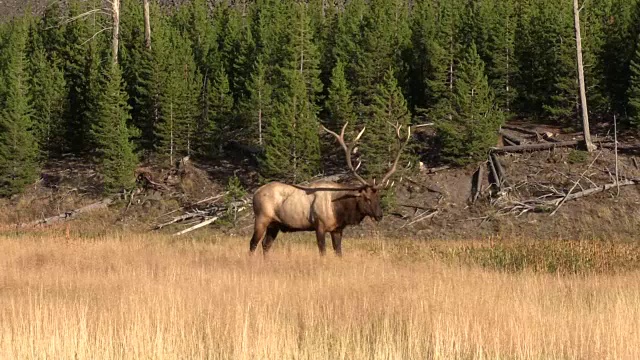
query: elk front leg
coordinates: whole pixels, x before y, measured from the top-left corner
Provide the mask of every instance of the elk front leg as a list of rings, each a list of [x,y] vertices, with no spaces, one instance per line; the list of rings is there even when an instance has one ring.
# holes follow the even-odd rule
[[[324,256],[326,253],[325,234],[326,233],[322,230],[318,229],[317,231],[316,229],[316,235],[318,248],[321,256]]]
[[[334,251],[336,255],[341,257],[342,255],[341,246],[342,234],[342,230],[337,230],[333,232],[331,232],[332,243]]]

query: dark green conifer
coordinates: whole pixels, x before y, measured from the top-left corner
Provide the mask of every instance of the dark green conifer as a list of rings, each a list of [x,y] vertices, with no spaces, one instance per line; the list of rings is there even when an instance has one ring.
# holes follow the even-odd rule
[[[378,85],[376,91],[373,96],[371,105],[367,109],[367,115],[366,130],[362,137],[360,149],[363,159],[362,163],[363,171],[371,177],[380,179],[388,170],[393,155],[397,153],[398,143],[394,125],[399,125],[406,129],[410,125],[411,117],[405,100],[392,69],[386,71],[382,84]],[[411,157],[404,153],[401,164],[406,165]]]
[[[27,62],[25,58],[27,35],[26,24],[19,20],[15,20],[10,23],[4,40],[0,48],[4,56],[0,65],[0,196],[10,196],[21,192],[26,185],[35,181],[38,174],[38,146],[34,132],[33,119],[33,110],[30,103],[27,69]]]
[[[131,138],[136,134],[128,125],[130,118],[130,107],[127,101],[127,96],[118,64],[113,64],[105,73],[104,87],[97,103],[96,118],[91,127],[91,133],[95,140],[99,156],[99,162],[104,180],[105,192],[110,193],[131,189],[135,182],[134,172],[137,165],[137,157],[134,152],[134,148]]]
[[[42,158],[47,159],[53,152],[58,154],[64,149],[60,146],[64,143],[63,132],[63,117],[65,113],[67,104],[67,90],[63,72],[57,61],[51,60],[46,50],[38,28],[32,27],[30,33],[28,49],[29,59],[28,67],[29,79],[29,91],[33,113],[34,134],[38,142]]]
[[[499,129],[505,119],[502,113],[496,106],[493,93],[484,74],[484,64],[478,55],[474,42],[467,49],[464,59],[459,66],[450,105],[450,113],[440,119],[436,124],[443,158],[456,164],[464,164],[481,159],[487,154],[490,147],[496,144]]]

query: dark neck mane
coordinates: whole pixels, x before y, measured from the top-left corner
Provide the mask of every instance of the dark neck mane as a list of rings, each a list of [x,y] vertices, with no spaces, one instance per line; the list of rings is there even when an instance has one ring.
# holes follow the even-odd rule
[[[357,205],[357,198],[352,196],[347,196],[343,195],[335,198],[333,202],[333,209],[337,224],[339,228],[343,228],[348,225],[357,225],[364,219],[365,215],[360,212]]]

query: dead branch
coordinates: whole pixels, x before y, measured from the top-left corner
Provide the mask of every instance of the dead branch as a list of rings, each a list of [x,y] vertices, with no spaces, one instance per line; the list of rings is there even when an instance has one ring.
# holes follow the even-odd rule
[[[203,203],[209,201],[214,201],[201,208],[195,208],[196,204],[190,206],[193,208],[186,213],[175,217],[163,223],[154,226],[151,230],[159,230],[167,226],[191,220],[198,219],[203,223],[212,218],[219,218],[233,210],[233,216],[237,218],[237,214],[245,210],[246,206],[249,202],[249,198],[244,198],[225,205],[221,204],[222,205],[214,204],[225,194],[221,194],[213,197],[201,200],[197,203]],[[188,207],[183,207],[183,208],[175,210],[170,213],[164,214],[167,215],[182,210],[184,210]],[[205,224],[200,226],[192,227],[189,231],[197,229],[208,224]]]
[[[617,192],[616,196],[619,196],[620,189],[619,188],[619,172],[618,155],[618,151],[617,130],[617,119],[615,113],[613,117],[614,123],[614,142],[615,146],[614,150],[615,154],[615,181],[617,185]]]
[[[432,211],[436,209],[418,205],[406,204],[398,204],[399,206],[404,207],[415,209],[418,209],[428,211]]]
[[[603,152],[599,152],[594,159],[580,176],[574,183],[572,187],[568,192],[566,196],[559,202],[556,208],[550,215],[551,216],[555,214],[558,210],[564,203],[571,194],[572,192],[579,183],[581,179],[583,179],[585,175],[591,168],[597,160],[601,154]],[[618,183],[617,179],[615,183]]]
[[[533,199],[521,201],[511,200],[508,205],[498,210],[498,213],[505,214],[517,214],[518,217],[527,212],[541,212],[548,211],[553,208],[559,208],[564,202],[579,199],[583,197],[610,190],[619,186],[627,186],[640,184],[640,179],[632,179],[619,182],[615,182],[584,190],[579,192],[562,194],[559,198],[556,194],[549,194]],[[551,197],[557,197],[550,200],[546,200]]]
[[[209,197],[198,201],[196,203],[181,207],[177,209],[171,211],[162,215],[157,218],[158,219],[163,217],[188,208],[194,207],[203,203],[209,202],[213,202],[213,204],[214,204],[227,194],[229,193],[227,192],[214,196]]]
[[[178,232],[172,235],[175,236],[180,236],[192,231],[210,224],[218,220],[220,218],[216,216],[217,217],[210,218],[195,225],[191,227]]]
[[[415,129],[425,127],[433,126],[435,124],[432,122],[428,123],[426,123],[415,125],[412,127]]]
[[[425,215],[422,215],[417,218],[414,220],[401,226],[400,228],[403,228],[407,226],[410,226],[419,222],[433,218],[433,217],[439,213],[439,210],[436,210],[432,212]]]
[[[636,179],[629,180],[625,180],[617,183],[612,183],[606,184],[596,188],[591,188],[580,192],[574,193],[568,196],[565,201],[578,199],[583,197],[597,193],[606,191],[618,186],[624,186],[635,185],[639,183],[640,181]],[[556,203],[559,200],[555,200]]]

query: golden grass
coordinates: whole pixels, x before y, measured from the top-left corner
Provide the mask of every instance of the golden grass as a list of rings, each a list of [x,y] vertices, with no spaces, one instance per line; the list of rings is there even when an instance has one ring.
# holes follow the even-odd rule
[[[399,248],[397,244],[380,239],[344,241],[345,258],[319,257],[311,237],[300,241],[286,235],[279,238],[270,257],[247,256],[247,238],[213,237],[207,242],[192,240],[175,241],[163,236],[117,234],[92,238],[66,237],[64,230],[0,237],[0,359],[16,359],[410,359],[506,358],[511,359],[636,359],[640,357],[640,272],[611,275],[561,276],[528,272],[510,273],[496,272],[474,267],[448,265],[437,260],[417,258],[411,261],[385,250],[384,246]],[[431,245],[413,245],[403,248],[428,252]]]

